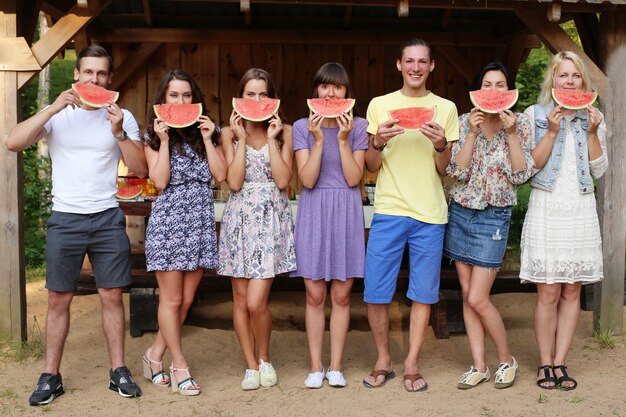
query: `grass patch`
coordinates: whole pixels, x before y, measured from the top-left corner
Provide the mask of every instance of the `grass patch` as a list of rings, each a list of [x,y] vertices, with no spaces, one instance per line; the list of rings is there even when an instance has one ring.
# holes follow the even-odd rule
[[[0,398],[5,399],[14,399],[18,397],[18,395],[13,388],[9,387],[6,388],[0,391]]]
[[[39,359],[44,355],[44,337],[35,317],[34,323],[28,334],[28,340],[24,341],[12,340],[7,336],[0,337],[0,360],[5,362],[12,361],[21,363],[28,358]]]
[[[41,266],[39,267],[27,267],[26,270],[26,281],[27,283],[40,281],[45,279],[46,271],[45,266]]]
[[[605,328],[595,328],[593,334],[593,338],[596,343],[603,349],[614,349],[616,345],[615,338],[613,331],[609,328],[603,329]]]
[[[537,402],[540,404],[544,404],[548,402],[548,398],[547,397],[545,394],[539,394],[539,396]]]

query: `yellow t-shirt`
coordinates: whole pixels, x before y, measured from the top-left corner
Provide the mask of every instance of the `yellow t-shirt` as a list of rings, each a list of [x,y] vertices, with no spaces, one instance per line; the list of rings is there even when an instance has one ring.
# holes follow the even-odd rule
[[[383,151],[381,168],[378,175],[375,198],[375,212],[388,215],[405,216],[430,224],[447,224],[447,207],[441,179],[436,169],[435,160],[435,151],[431,141],[418,131],[404,131],[406,132],[391,139]],[[405,97],[399,90],[385,95],[374,98],[367,108],[368,133],[375,135],[379,124],[390,119],[388,111],[408,107],[437,107],[435,122],[444,127],[447,141],[451,142],[459,139],[458,115],[455,104],[430,92],[424,97]]]

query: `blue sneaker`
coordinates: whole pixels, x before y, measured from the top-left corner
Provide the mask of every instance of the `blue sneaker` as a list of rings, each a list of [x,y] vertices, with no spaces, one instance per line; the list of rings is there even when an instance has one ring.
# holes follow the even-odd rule
[[[141,395],[141,390],[134,380],[129,370],[126,366],[122,366],[110,371],[110,380],[109,389],[118,392],[120,396],[127,398],[133,397],[137,397]]]
[[[29,399],[29,404],[32,406],[45,405],[50,403],[57,397],[64,394],[64,390],[61,375],[59,374],[42,373],[39,379],[36,387]]]

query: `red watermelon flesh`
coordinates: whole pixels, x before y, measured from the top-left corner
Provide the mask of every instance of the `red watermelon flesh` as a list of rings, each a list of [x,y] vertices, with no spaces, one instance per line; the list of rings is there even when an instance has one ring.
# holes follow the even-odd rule
[[[193,125],[199,118],[202,114],[202,103],[195,103],[191,104],[162,104],[153,106],[156,117],[164,121],[165,124],[172,128],[184,128]]]
[[[495,90],[488,89],[490,90],[482,90],[470,91],[470,99],[473,105],[479,108],[482,112],[487,113],[495,114],[502,110],[507,110],[514,106],[518,99],[519,94],[517,89],[505,91],[506,92]]]
[[[120,185],[116,194],[117,199],[128,200],[133,199],[139,196],[143,193],[144,187],[141,185]]]
[[[72,85],[73,90],[78,94],[81,101],[85,104],[92,107],[99,108],[105,106],[110,101],[116,102],[119,97],[119,92],[108,90],[94,84],[89,84],[77,82]]]
[[[400,120],[395,124],[407,130],[417,130],[425,124],[434,121],[436,116],[437,111],[436,106],[432,107],[413,107],[397,109],[389,111],[389,115],[391,119],[396,119]]]
[[[575,110],[583,109],[595,102],[597,98],[597,92],[584,92],[580,90],[560,89],[556,89],[552,88],[552,96],[555,102],[560,106],[566,109]]]
[[[350,98],[348,99],[334,99],[317,98],[313,99],[307,99],[307,104],[310,110],[317,114],[319,114],[325,118],[335,118],[342,114],[347,113],[352,109],[355,103],[355,99]]]
[[[233,98],[232,103],[233,109],[244,119],[256,122],[264,121],[271,118],[278,110],[280,103],[280,99],[266,98],[261,100],[257,100],[245,98]]]

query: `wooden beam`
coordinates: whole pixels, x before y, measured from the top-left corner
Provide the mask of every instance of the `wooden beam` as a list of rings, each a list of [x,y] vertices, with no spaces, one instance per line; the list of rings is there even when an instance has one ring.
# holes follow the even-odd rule
[[[594,14],[589,14],[575,13],[573,16],[577,31],[581,41],[582,46],[586,54],[595,62],[599,62],[598,46],[599,32],[599,22],[597,16]]]
[[[575,52],[579,55],[586,65],[590,75],[593,86],[598,92],[600,96],[606,95],[608,88],[608,78],[595,62],[590,59],[585,53],[563,30],[557,23],[549,22],[543,13],[526,9],[517,9],[515,12],[522,22],[541,39],[544,44],[554,53],[561,51],[568,50]]]
[[[480,68],[472,63],[462,54],[458,48],[451,46],[433,46],[436,52],[440,53],[453,68],[461,75],[468,85],[471,85],[474,77]]]
[[[58,20],[64,16],[65,12],[62,10],[53,5],[48,1],[43,1],[41,4],[41,11],[42,11],[53,18],[54,19]],[[50,27],[52,26],[51,24]]]
[[[402,17],[401,18],[410,16],[409,15],[409,0],[398,0],[397,7],[397,8],[398,17]]]
[[[452,9],[444,9],[442,12],[441,22],[439,26],[441,30],[446,30],[448,27],[450,21],[450,17],[452,13]]]
[[[547,4],[546,9],[546,18],[547,18],[549,22],[559,23],[561,19],[561,5],[560,1],[556,0],[553,1]]]
[[[88,33],[85,27],[82,28],[82,29],[77,32],[73,39],[75,51],[79,52],[90,44]]]
[[[142,43],[137,50],[129,54],[127,59],[123,62],[115,66],[113,80],[110,88],[117,91],[121,90],[125,83],[140,69],[145,65],[148,61],[159,49],[162,45],[162,43]]]
[[[344,11],[343,28],[347,28],[351,26],[352,18],[352,12],[353,6],[345,6]]]
[[[18,2],[18,12],[17,10],[18,25],[17,29],[18,35],[24,37],[28,45],[32,43],[34,35],[36,31],[37,23],[42,0],[27,0]]]
[[[78,31],[84,27],[106,7],[110,4],[112,0],[90,0],[87,8],[82,8],[75,6],[52,26],[46,35],[41,38],[32,48],[33,53],[42,67],[48,64],[61,49],[75,36]],[[36,75],[36,72],[22,72],[18,74],[18,88],[22,88],[26,83]]]
[[[626,227],[626,166],[626,119],[623,115],[626,111],[626,13],[602,14],[600,24],[601,35],[599,41],[607,50],[602,54],[606,59],[606,68],[609,80],[608,94],[602,98],[601,104],[607,126],[607,155],[610,167],[598,183],[597,204],[602,232],[604,262],[603,266],[604,280],[594,286],[594,328],[610,330],[619,337],[623,336],[624,326],[624,289],[625,269],[624,261],[626,249],[625,245]]]
[[[240,12],[242,13],[246,13],[250,12],[250,8],[251,8],[250,4],[250,0],[240,0]]]
[[[15,38],[0,38],[0,71],[39,71],[41,68],[38,63],[24,37],[17,37]]]
[[[142,0],[143,12],[143,17],[146,27],[151,28],[153,25],[151,10],[150,5],[150,0]]]
[[[77,0],[77,6],[80,8],[88,8],[88,5],[89,1],[87,0]]]
[[[0,71],[0,137],[2,141],[0,148],[0,184],[0,249],[3,258],[0,264],[0,334],[15,340],[26,340],[26,332],[25,266],[24,256],[23,209],[23,191],[21,154],[8,151],[4,141],[10,129],[17,124],[18,93],[16,88],[17,76],[16,71]],[[17,37],[17,0],[0,0],[0,39],[12,39]]]
[[[526,50],[528,49],[524,43],[524,38],[526,34],[518,32],[513,34],[513,35],[508,49],[506,53],[506,59],[505,64],[507,68],[510,72],[512,78],[515,79],[518,70],[520,65],[523,61],[524,55]]]

